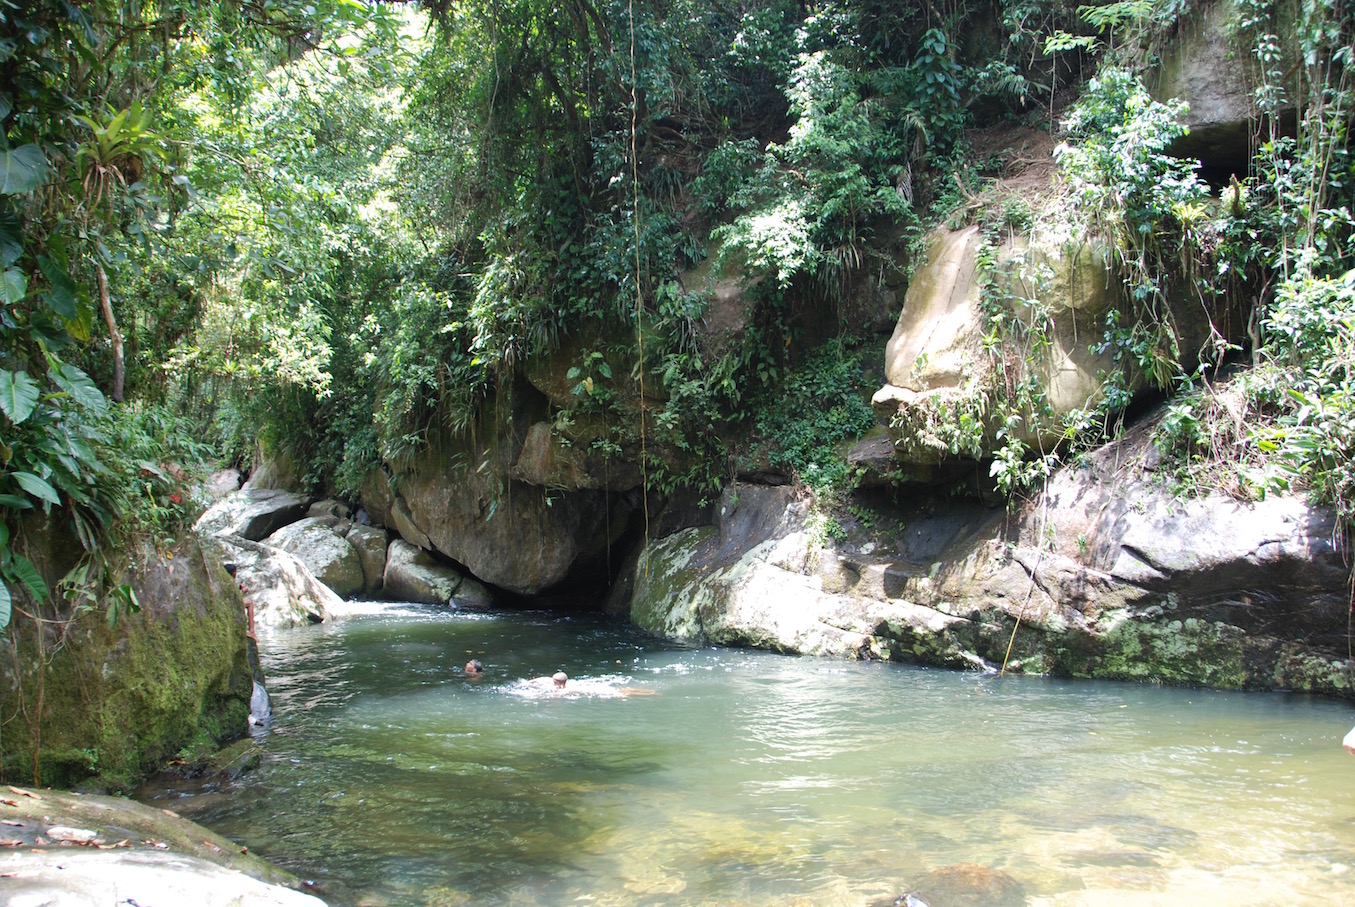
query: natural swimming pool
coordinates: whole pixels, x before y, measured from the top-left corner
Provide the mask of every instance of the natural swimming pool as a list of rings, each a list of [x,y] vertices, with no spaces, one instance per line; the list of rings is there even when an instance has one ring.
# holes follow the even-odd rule
[[[317,884],[316,893],[333,905],[872,904],[897,897],[954,863],[989,866],[1017,880],[1031,905],[1355,904],[1355,761],[1339,745],[1355,711],[1345,704],[1297,696],[1231,693],[993,675],[669,645],[599,618],[505,611],[477,613],[389,605],[350,621],[274,633],[261,642],[274,710],[261,767],[231,784],[151,783],[138,796],[219,831]],[[563,669],[576,681],[646,688],[653,696],[520,696],[517,681]],[[459,671],[471,656],[485,661],[486,679],[468,682]]]

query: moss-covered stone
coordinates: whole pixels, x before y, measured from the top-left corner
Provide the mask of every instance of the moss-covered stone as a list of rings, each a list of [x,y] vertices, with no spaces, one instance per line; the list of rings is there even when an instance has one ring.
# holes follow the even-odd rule
[[[1146,680],[1173,685],[1206,686],[1221,688],[1241,688],[1247,685],[1247,674],[1243,668],[1243,654],[1247,637],[1241,629],[1219,622],[1211,622],[1193,617],[1183,619],[1143,619],[1140,615],[1119,612],[1105,616],[1109,626],[1102,634],[1103,654],[1091,664],[1090,676],[1113,679]]]
[[[18,618],[0,650],[0,708],[10,719],[0,740],[4,779],[58,786],[89,785],[120,790],[197,740],[220,742],[238,738],[247,731],[253,680],[248,661],[243,605],[237,588],[216,560],[194,538],[168,553],[144,549],[128,577],[142,606],[140,612],[121,616],[111,627],[100,609],[70,617],[52,613],[41,640],[30,621]]]
[[[632,622],[642,630],[667,637],[697,640],[703,639],[702,610],[710,612],[714,605],[710,588],[701,583],[699,572],[691,567],[698,548],[704,543],[717,537],[719,533],[715,527],[699,527],[685,530],[649,544],[641,554],[636,570],[630,614]]]

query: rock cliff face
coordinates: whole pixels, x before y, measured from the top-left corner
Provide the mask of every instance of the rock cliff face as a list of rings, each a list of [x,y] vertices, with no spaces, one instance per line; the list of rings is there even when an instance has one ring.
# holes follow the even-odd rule
[[[246,734],[253,686],[240,595],[214,555],[192,538],[170,552],[140,551],[125,580],[132,584],[141,606],[140,612],[121,614],[111,626],[101,608],[62,618],[45,626],[41,639],[29,620],[18,618],[0,649],[0,707],[7,716],[25,716],[7,722],[0,742],[6,779],[31,783],[36,773],[43,784],[68,785],[93,775],[112,787],[128,783],[198,738],[227,741]]]
[[[1139,434],[1057,474],[1044,494],[1018,515],[941,502],[877,515],[871,528],[859,523],[837,544],[815,534],[804,503],[787,489],[743,487],[725,493],[716,525],[684,530],[656,540],[637,555],[609,606],[653,633],[694,642],[758,646],[782,651],[897,660],[933,665],[1247,689],[1290,689],[1355,699],[1355,662],[1346,655],[1349,573],[1331,514],[1283,496],[1245,505],[1221,496],[1181,502],[1154,485],[1142,467],[1147,432]]]
[[[977,226],[936,231],[905,289],[902,247],[882,255],[835,305],[837,315],[861,330],[872,330],[883,308],[899,313],[885,352],[885,384],[873,399],[882,429],[851,452],[866,489],[909,523],[891,535],[860,525],[836,542],[815,526],[819,518],[793,490],[744,485],[726,490],[716,522],[668,531],[637,554],[612,591],[608,607],[656,633],[689,640],[962,666],[1239,687],[1307,689],[1349,696],[1351,667],[1343,652],[1346,575],[1330,515],[1289,498],[1244,505],[1219,497],[1181,503],[1158,489],[1141,467],[1147,441],[1122,444],[1056,476],[1033,506],[1012,517],[976,505],[900,503],[899,482],[926,480],[959,458],[981,472],[1002,443],[991,405],[1006,390],[1029,383],[1048,410],[1023,412],[1007,429],[1029,446],[1051,451],[1062,438],[1064,417],[1102,402],[1105,377],[1126,367],[1094,344],[1106,333],[1108,312],[1127,309],[1111,252],[1095,239],[1037,214],[1031,227],[989,241]],[[479,434],[437,437],[409,462],[388,464],[364,489],[365,506],[413,547],[451,561],[451,570],[524,595],[553,590],[595,570],[625,532],[639,504],[637,450],[594,444],[608,429],[586,405],[599,356],[624,339],[574,336],[555,355],[526,363],[518,384],[485,407]],[[1218,170],[1256,124],[1245,57],[1234,53],[1232,0],[1202,5],[1166,47],[1156,89],[1159,98],[1186,98],[1193,143],[1179,148]],[[712,356],[738,342],[752,315],[746,276],[705,266],[682,276],[683,287],[710,295],[698,342]],[[1206,342],[1236,339],[1244,317],[1209,310],[1189,291],[1170,288],[1166,318],[1187,369]],[[1038,208],[1052,198],[1052,140],[1044,135],[1018,156],[1029,165],[1001,188]],[[1009,336],[1039,336],[1039,343],[992,343],[993,305],[1002,307]],[[606,373],[607,390],[639,409],[639,389]],[[1126,391],[1143,390],[1144,376],[1124,373]]]
[[[1175,146],[1172,153],[1201,160],[1207,177],[1221,183],[1234,174],[1241,180],[1248,173],[1251,136],[1258,117],[1255,100],[1256,63],[1239,41],[1241,14],[1237,0],[1211,0],[1188,15],[1164,53],[1151,86],[1155,96],[1161,100],[1182,99],[1189,105],[1184,120],[1190,131]],[[1277,45],[1283,57],[1277,68],[1286,74],[1287,97],[1298,97],[1294,50],[1298,45],[1285,5],[1277,4],[1280,20],[1274,23],[1283,37]],[[1296,110],[1291,105],[1281,112],[1282,128],[1292,132]]]
[[[1107,313],[1117,306],[1121,295],[1103,247],[1076,237],[1046,231],[1010,238],[991,251],[991,274],[984,278],[979,263],[985,241],[979,226],[954,231],[939,231],[930,237],[927,260],[913,277],[885,355],[886,384],[872,399],[878,413],[890,426],[898,460],[927,466],[961,451],[937,429],[939,423],[953,423],[967,414],[978,421],[988,422],[988,402],[1005,387],[1034,379],[1050,407],[1047,414],[1026,413],[1021,434],[1026,444],[1052,447],[1062,435],[1062,418],[1070,412],[1093,407],[1101,401],[1104,376],[1119,369],[1111,352],[1093,353],[1090,342],[1102,331]],[[1048,330],[1040,353],[1027,357],[1018,353],[1010,340],[997,353],[984,347],[991,325],[982,297],[985,279],[991,283],[989,293],[1015,302],[1022,330]],[[978,455],[990,453],[995,443],[995,425],[985,426]]]

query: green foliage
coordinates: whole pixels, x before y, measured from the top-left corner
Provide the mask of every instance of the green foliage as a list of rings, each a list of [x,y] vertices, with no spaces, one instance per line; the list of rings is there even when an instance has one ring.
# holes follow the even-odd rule
[[[1193,229],[1203,214],[1208,188],[1195,173],[1196,164],[1167,154],[1168,145],[1186,131],[1180,120],[1180,103],[1165,104],[1152,100],[1137,78],[1126,70],[1110,67],[1093,79],[1068,119],[1069,141],[1056,152],[1080,209],[1089,215],[1097,231],[1112,242],[1131,308],[1127,314],[1112,311],[1099,351],[1112,350],[1117,362],[1144,375],[1158,388],[1167,389],[1183,377],[1181,366],[1183,355],[1170,307],[1173,275],[1181,279],[1178,263],[1191,257],[1194,248]]]
[[[1179,488],[1228,488],[1241,495],[1260,496],[1276,490],[1307,488],[1321,501],[1335,506],[1347,526],[1355,524],[1355,474],[1351,470],[1355,424],[1351,404],[1352,325],[1355,321],[1355,171],[1349,149],[1349,112],[1355,99],[1348,85],[1353,24],[1332,5],[1323,2],[1297,4],[1285,11],[1269,0],[1247,0],[1239,5],[1239,50],[1255,58],[1257,104],[1267,116],[1251,177],[1226,188],[1212,219],[1204,218],[1187,185],[1168,177],[1155,202],[1135,202],[1142,220],[1155,224],[1138,247],[1159,247],[1157,262],[1196,280],[1206,294],[1243,294],[1254,301],[1251,337],[1256,368],[1247,376],[1218,385],[1192,382],[1190,394],[1170,404],[1154,438]],[[1105,339],[1147,371],[1174,351],[1152,335],[1112,323]],[[1295,102],[1301,110],[1296,136],[1280,134],[1281,110]],[[1162,241],[1182,242],[1181,255]]]
[[[37,144],[27,144],[14,148],[5,148],[0,151],[0,194],[9,195],[20,195],[28,193],[38,188],[47,180],[50,170],[47,158]]]
[[[220,146],[184,130],[182,99],[212,82],[239,88],[240,62],[257,60],[294,38],[369,16],[352,4],[274,3],[250,7],[133,5],[104,2],[76,5],[40,0],[0,10],[0,106],[2,170],[0,181],[0,514],[0,572],[5,582],[2,627],[14,613],[16,588],[41,606],[49,591],[21,553],[23,528],[31,511],[51,512],[91,554],[109,544],[109,533],[152,533],[157,541],[177,535],[191,510],[185,484],[205,449],[176,416],[149,403],[110,407],[102,390],[124,364],[112,355],[123,346],[118,321],[128,328],[134,384],[129,398],[158,395],[154,380],[140,386],[137,379],[159,372],[168,347],[181,335],[160,316],[184,311],[184,296],[212,283],[213,267],[197,251],[230,245],[218,234],[199,231],[183,238],[176,233],[185,204],[197,196],[183,166],[197,178],[204,172],[190,165],[222,154]],[[118,595],[109,601],[112,618],[134,603]],[[98,307],[115,338],[100,337],[96,327]],[[171,267],[186,278],[167,288],[162,280]],[[290,336],[317,336],[313,322]],[[198,264],[185,264],[184,249],[192,248]],[[123,399],[120,376],[113,397]]]
[[[1284,482],[1310,487],[1321,501],[1335,505],[1347,523],[1355,523],[1355,269],[1335,278],[1321,278],[1308,274],[1291,278],[1282,285],[1266,324],[1271,352],[1289,368],[1274,376],[1280,380],[1271,386],[1288,397],[1284,415],[1273,425],[1257,432],[1256,442],[1279,460]]]
[[[754,438],[770,446],[768,460],[773,467],[787,470],[818,494],[845,487],[850,478],[842,443],[857,439],[875,425],[875,417],[866,400],[865,380],[861,370],[860,354],[847,353],[845,340],[837,340],[826,345],[788,374],[772,395],[760,401],[755,411]]]

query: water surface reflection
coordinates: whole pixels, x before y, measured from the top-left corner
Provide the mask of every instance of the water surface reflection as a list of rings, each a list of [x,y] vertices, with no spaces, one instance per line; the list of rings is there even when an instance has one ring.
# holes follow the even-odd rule
[[[193,818],[313,880],[333,905],[572,904],[867,904],[900,895],[932,869],[965,862],[1001,869],[1021,883],[1031,904],[1355,904],[1355,763],[1338,745],[1351,716],[1345,705],[1297,697],[1233,694],[981,675],[665,645],[598,620],[535,614],[470,614],[402,607],[352,621],[277,633],[262,643],[275,712],[261,769],[227,788],[152,783],[140,796]],[[655,696],[514,696],[514,683],[563,669],[578,681],[645,687]],[[487,678],[471,683],[459,671],[470,656],[485,661]]]

